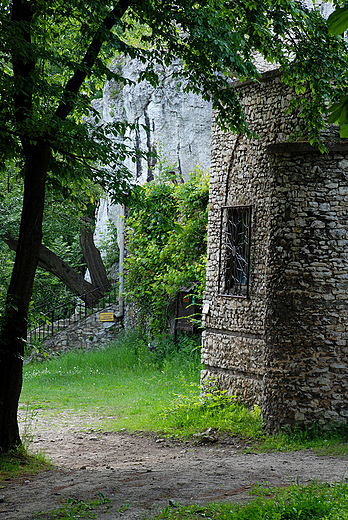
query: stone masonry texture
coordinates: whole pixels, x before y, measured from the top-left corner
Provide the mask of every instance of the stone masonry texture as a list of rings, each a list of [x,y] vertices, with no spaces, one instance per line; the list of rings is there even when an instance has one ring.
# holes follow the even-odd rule
[[[348,224],[348,145],[339,141],[334,128],[328,128],[325,132],[329,153],[323,154],[309,145],[303,121],[296,112],[285,113],[293,94],[282,81],[278,70],[264,74],[261,82],[235,85],[249,125],[257,137],[251,138],[224,133],[213,123],[212,154],[208,238],[207,283],[204,299],[204,325],[202,359],[205,366],[202,372],[202,384],[211,378],[217,379],[221,387],[251,407],[255,404],[261,405],[266,431],[273,432],[284,426],[311,425],[316,422],[325,427],[333,423],[348,423]],[[220,213],[223,205],[252,205],[250,294],[248,299],[218,294],[218,281],[220,250]]]

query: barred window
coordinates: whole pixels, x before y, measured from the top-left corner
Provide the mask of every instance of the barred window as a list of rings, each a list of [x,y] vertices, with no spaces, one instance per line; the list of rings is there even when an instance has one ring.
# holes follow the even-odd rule
[[[244,205],[242,206],[225,206],[221,208],[220,246],[218,290],[219,294],[241,297],[249,297],[250,261],[251,225],[251,205]]]

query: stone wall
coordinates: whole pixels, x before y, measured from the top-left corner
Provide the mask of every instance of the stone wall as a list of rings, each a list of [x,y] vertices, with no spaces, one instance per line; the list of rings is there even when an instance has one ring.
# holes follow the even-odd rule
[[[348,305],[348,217],[348,175],[347,146],[332,145],[328,157],[314,152],[304,146],[301,153],[296,146],[272,147],[270,158],[272,223],[269,238],[267,274],[269,298],[266,319],[266,339],[264,393],[264,416],[271,429],[277,424],[311,423],[315,421],[324,424],[331,421],[346,422],[348,417]]]
[[[41,348],[46,351],[53,352],[65,352],[70,349],[79,348],[87,350],[94,347],[99,347],[115,339],[117,334],[123,327],[122,317],[118,315],[119,308],[116,304],[110,306],[79,321],[69,326],[63,330],[57,333],[42,343]],[[100,321],[100,312],[114,312],[114,322],[104,322]]]
[[[348,414],[346,409],[347,389],[344,382],[347,377],[346,342],[348,329],[345,298],[348,287],[348,257],[345,251],[347,223],[348,187],[346,173],[348,150],[344,145],[333,145],[329,154],[322,155],[307,144],[304,122],[296,113],[284,115],[292,94],[282,82],[278,70],[264,74],[261,82],[235,85],[251,129],[259,137],[250,139],[221,132],[215,124],[213,128],[208,245],[207,284],[204,302],[204,325],[202,357],[206,368],[202,371],[202,382],[214,376],[228,392],[251,406],[256,403],[262,406],[265,425],[268,430],[274,430],[285,424],[318,422],[326,425],[331,420],[345,421]],[[250,294],[248,299],[218,294],[221,207],[225,205],[252,205]],[[301,140],[290,145],[295,136]]]

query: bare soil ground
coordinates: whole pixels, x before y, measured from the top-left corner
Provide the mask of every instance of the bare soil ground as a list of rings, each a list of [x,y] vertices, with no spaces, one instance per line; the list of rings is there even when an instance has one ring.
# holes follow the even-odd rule
[[[272,486],[287,485],[299,479],[300,483],[306,483],[313,479],[331,483],[348,477],[348,458],[320,457],[309,451],[263,454],[243,453],[244,447],[239,442],[229,438],[222,438],[211,443],[196,445],[175,442],[142,433],[131,435],[125,432],[109,433],[88,430],[88,420],[94,423],[95,417],[72,416],[67,413],[53,415],[42,411],[36,417],[36,425],[31,446],[31,451],[44,451],[53,464],[53,469],[34,476],[26,476],[7,482],[4,488],[0,489],[0,520],[33,520],[39,511],[50,511],[66,502],[68,498],[87,501],[98,497],[98,491],[110,499],[109,509],[96,510],[97,518],[107,520],[122,518],[128,520],[150,518],[161,508],[168,503],[205,503],[215,501],[240,501],[249,498],[249,490],[256,482]]]

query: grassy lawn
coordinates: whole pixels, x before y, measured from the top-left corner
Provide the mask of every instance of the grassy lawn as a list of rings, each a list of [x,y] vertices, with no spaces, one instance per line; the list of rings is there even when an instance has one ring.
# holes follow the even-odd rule
[[[285,432],[267,437],[262,434],[262,418],[259,408],[249,410],[217,389],[213,380],[204,400],[200,398],[200,351],[195,341],[185,336],[181,337],[177,346],[168,338],[157,340],[156,345],[148,345],[147,339],[131,332],[120,335],[118,340],[104,349],[85,352],[76,351],[55,357],[45,362],[31,363],[24,368],[24,380],[20,406],[28,411],[43,410],[50,414],[64,411],[86,415],[86,427],[114,431],[125,429],[130,432],[142,430],[151,431],[184,438],[211,428],[215,434],[227,434],[249,440],[258,451],[312,449],[324,454],[339,455],[348,454],[348,427],[334,427],[328,431],[322,431],[315,426],[311,429]]]
[[[249,449],[257,451],[312,449],[318,453],[338,456],[348,454],[348,428],[341,426],[324,432],[314,425],[311,429],[285,432],[266,437],[262,431],[262,417],[259,409],[248,410],[234,399],[219,391],[213,380],[204,398],[200,398],[200,351],[195,341],[183,336],[176,347],[170,339],[158,340],[156,345],[148,345],[147,340],[136,334],[127,332],[105,349],[86,352],[77,351],[54,357],[48,361],[28,364],[24,369],[24,380],[20,405],[29,415],[39,409],[50,417],[66,413],[86,416],[85,427],[114,431],[125,429],[130,432],[151,431],[181,438],[192,438],[193,433],[204,432],[210,427],[214,435],[232,435],[248,441]],[[291,486],[285,489],[273,489],[256,487],[252,493],[257,497],[249,503],[240,505],[220,504],[183,506],[176,504],[167,507],[155,518],[176,520],[209,518],[213,520],[227,519],[244,520],[275,520],[348,519],[348,484],[340,483],[333,485],[313,483],[309,486]],[[24,453],[0,459],[1,475],[12,475],[11,468],[20,468],[24,465],[38,469],[42,461],[29,461]],[[77,504],[80,517],[84,507],[89,511],[90,505]]]
[[[199,400],[199,351],[191,340],[183,340],[179,351],[171,341],[164,341],[158,345],[156,351],[149,350],[147,342],[135,334],[129,333],[121,336],[119,340],[105,349],[86,352],[75,351],[57,357],[43,363],[30,364],[24,368],[24,379],[20,405],[28,410],[43,409],[49,413],[67,410],[72,412],[98,415],[99,426],[105,430],[117,430],[125,428],[130,432],[140,430],[156,431],[163,430],[164,422],[162,418],[164,409],[175,399],[175,395],[189,392]]]

